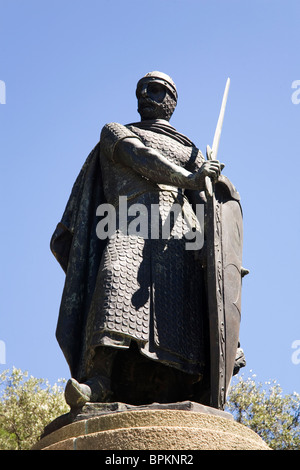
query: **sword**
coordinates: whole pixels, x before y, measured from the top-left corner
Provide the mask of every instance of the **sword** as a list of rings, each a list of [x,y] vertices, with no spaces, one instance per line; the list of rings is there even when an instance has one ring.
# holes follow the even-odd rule
[[[227,100],[229,90],[230,82],[230,77],[227,80],[223,97],[221,107],[217,124],[215,132],[212,147],[211,149],[209,145],[207,145],[206,152],[207,160],[216,160],[218,151],[219,144],[222,128],[224,117]],[[212,183],[210,177],[206,176],[205,179],[205,185],[206,193],[211,197],[213,193]]]
[[[222,267],[222,251],[219,246],[221,238],[221,208],[217,208],[217,203],[214,191],[214,185],[210,177],[206,176],[205,181],[205,190],[207,199],[206,216],[207,249],[206,258],[206,266],[208,303],[210,348],[210,363],[211,367],[210,376],[210,405],[218,409],[224,409],[226,397],[226,368],[225,333],[225,317],[223,293],[223,278],[219,271],[221,265]],[[220,111],[212,146],[212,150],[208,145],[206,149],[207,160],[216,160],[221,133],[227,99],[230,82],[228,77],[226,84]]]

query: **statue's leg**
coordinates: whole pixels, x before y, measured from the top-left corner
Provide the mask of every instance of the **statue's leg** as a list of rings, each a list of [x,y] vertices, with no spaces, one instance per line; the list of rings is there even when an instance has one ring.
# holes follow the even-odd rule
[[[111,384],[111,375],[114,358],[117,351],[116,349],[107,347],[98,347],[95,352],[95,355],[93,361],[93,365],[88,378],[83,384],[72,378],[68,381],[65,390],[65,399],[68,405],[72,408],[77,408],[82,406],[87,402],[110,402],[112,397]]]
[[[194,384],[200,380],[202,376],[187,374],[179,370],[143,356],[139,351],[137,346],[133,340],[128,350],[119,350],[114,366],[112,376],[112,387],[114,394],[114,400],[134,405],[143,405],[155,402],[162,403],[172,403],[191,399],[193,391]]]

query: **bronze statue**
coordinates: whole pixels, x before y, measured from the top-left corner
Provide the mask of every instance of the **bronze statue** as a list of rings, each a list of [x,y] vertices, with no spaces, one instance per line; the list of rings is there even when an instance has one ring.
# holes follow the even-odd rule
[[[63,216],[51,239],[51,248],[66,274],[56,335],[70,368],[71,378],[67,384],[65,394],[67,403],[74,409],[88,402],[107,402],[118,401],[135,405],[141,405],[155,402],[168,403],[189,400],[223,409],[230,378],[245,362],[238,344],[240,310],[239,299],[240,295],[242,230],[239,196],[232,184],[221,173],[223,166],[215,159],[206,160],[199,149],[186,137],[168,123],[177,105],[177,89],[172,79],[162,72],[150,72],[138,81],[136,93],[141,121],[126,125],[111,122],[103,127],[99,141],[88,157],[74,185]],[[224,229],[218,240],[229,254],[223,267],[222,250],[215,253],[215,221],[221,222],[231,220],[228,233]],[[206,193],[208,179],[213,182],[213,193]],[[226,299],[221,306],[216,297],[221,294],[224,301],[224,291]],[[221,317],[210,312],[223,309]],[[226,360],[223,342],[230,352]],[[223,377],[227,379],[214,381],[214,377]],[[232,262],[230,252],[237,258]],[[214,264],[221,252],[221,258]]]

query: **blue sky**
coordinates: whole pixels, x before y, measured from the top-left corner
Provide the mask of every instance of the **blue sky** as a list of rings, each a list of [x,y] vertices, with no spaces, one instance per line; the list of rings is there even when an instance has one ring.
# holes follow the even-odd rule
[[[223,172],[240,191],[244,216],[244,265],[251,273],[243,280],[241,341],[247,360],[244,376],[256,374],[259,381],[278,380],[285,393],[300,392],[300,365],[292,357],[300,358],[300,316],[298,295],[300,291],[299,256],[299,138],[300,104],[292,103],[293,81],[300,80],[299,59],[299,27],[300,5],[299,0],[206,0],[154,0],[150,2],[111,0],[0,0],[0,78],[6,86],[6,104],[0,104],[1,252],[0,339],[6,350],[5,364],[0,364],[0,371],[15,366],[37,377],[48,378],[53,384],[60,377],[69,378],[69,371],[55,338],[55,330],[65,275],[48,248],[51,235],[62,214],[74,181],[87,155],[97,142],[103,124],[112,121],[126,123],[139,120],[136,108],[135,88],[137,80],[150,70],[161,70],[172,76],[178,88],[179,102],[170,124],[189,137],[204,153],[207,144],[211,145],[227,76],[231,83],[218,157],[226,166]],[[298,350],[291,347],[298,340]]]

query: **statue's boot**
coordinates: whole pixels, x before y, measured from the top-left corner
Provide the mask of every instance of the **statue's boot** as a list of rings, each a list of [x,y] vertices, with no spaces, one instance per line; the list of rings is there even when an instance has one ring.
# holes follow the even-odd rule
[[[68,379],[65,389],[65,400],[68,405],[72,408],[78,408],[82,407],[85,403],[90,401],[92,393],[90,388],[88,385],[79,383],[74,378]]]
[[[105,402],[110,401],[111,394],[110,389],[110,381],[108,378],[101,376],[95,376],[84,383],[80,383],[73,378],[69,379],[66,385],[65,392],[65,399],[67,404],[72,408],[78,408],[82,407],[85,403],[90,402]]]
[[[103,403],[112,401],[111,381],[110,377],[111,377],[114,360],[117,351],[115,348],[105,347],[96,348],[93,360],[93,365],[89,372],[89,377],[83,384],[72,378],[67,382],[65,390],[65,399],[68,405],[72,408],[77,408],[81,407],[88,402],[101,402]]]

